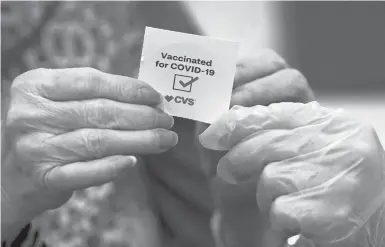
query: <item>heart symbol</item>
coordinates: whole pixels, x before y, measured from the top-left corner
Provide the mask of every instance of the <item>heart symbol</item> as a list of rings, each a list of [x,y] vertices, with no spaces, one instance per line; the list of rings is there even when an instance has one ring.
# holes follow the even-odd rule
[[[166,95],[165,98],[169,103],[174,97],[170,95]]]

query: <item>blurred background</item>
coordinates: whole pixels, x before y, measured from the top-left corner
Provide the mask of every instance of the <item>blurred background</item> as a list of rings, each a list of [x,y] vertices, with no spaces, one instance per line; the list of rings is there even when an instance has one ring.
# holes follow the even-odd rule
[[[107,4],[102,2],[2,2],[2,80],[10,80],[20,72],[37,67],[64,67],[90,65],[106,71],[133,76],[137,73],[144,25],[235,40],[242,42],[240,56],[251,54],[261,48],[270,47],[281,53],[290,64],[305,74],[316,93],[319,101],[328,106],[346,108],[355,116],[374,125],[379,133],[383,142],[385,141],[385,27],[385,3],[365,1],[359,2],[268,2],[236,1],[143,2],[111,2]]]
[[[385,145],[385,2],[372,2],[368,1],[356,2],[343,1],[339,2],[330,1],[292,2],[204,2],[199,1],[186,3],[194,19],[202,29],[204,33],[210,36],[228,38],[242,42],[240,56],[245,56],[265,47],[273,48],[283,55],[291,66],[300,70],[305,75],[316,94],[317,100],[326,106],[335,107],[341,107],[349,111],[353,117],[366,122],[374,126],[379,134],[383,145]]]
[[[107,72],[135,77],[138,72],[144,29],[146,25],[159,28],[234,40],[241,42],[240,57],[255,53],[262,48],[273,48],[283,55],[290,65],[304,73],[315,92],[318,100],[326,106],[345,108],[354,117],[375,127],[385,146],[385,2],[256,2],[244,1],[224,2],[216,1],[164,2],[70,2],[14,2],[1,1],[1,42],[2,110],[6,109],[6,100],[9,87],[15,76],[28,70],[40,67],[56,68],[90,66]],[[136,205],[131,205],[128,198],[137,197],[146,200],[139,191],[129,191],[126,180],[76,193],[75,198],[57,212],[46,215],[37,225],[41,228],[46,241],[53,243],[66,243],[59,246],[147,246],[148,236],[141,233],[154,220]]]

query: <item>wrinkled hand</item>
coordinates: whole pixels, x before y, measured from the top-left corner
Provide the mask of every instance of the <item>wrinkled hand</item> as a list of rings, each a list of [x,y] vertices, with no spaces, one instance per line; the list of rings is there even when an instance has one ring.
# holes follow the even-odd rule
[[[352,120],[341,110],[333,110],[322,107],[316,102],[306,104],[296,103],[285,103],[273,104],[268,107],[262,106],[248,107],[235,107],[227,114],[213,124],[200,136],[200,140],[205,148],[229,152],[218,162],[217,175],[224,181],[235,186],[250,186],[256,189],[254,194],[250,194],[249,200],[256,201],[259,209],[268,222],[269,230],[260,245],[242,245],[246,246],[256,246],[279,247],[283,246],[286,238],[299,233],[311,246],[324,247],[338,247],[365,246],[382,247],[385,241],[385,152],[373,128]],[[228,246],[238,246],[231,239]],[[249,229],[248,234],[253,236],[255,229]],[[238,208],[241,215],[244,208]],[[246,195],[239,194],[239,199]]]
[[[73,69],[38,69],[24,73],[14,80],[11,90],[11,99],[6,121],[5,133],[8,140],[8,147],[2,158],[2,207],[10,220],[22,214],[32,217],[48,209],[56,208],[68,200],[74,191],[109,182],[123,171],[136,163],[135,155],[164,152],[178,143],[176,134],[169,130],[173,124],[173,118],[154,107],[161,102],[161,95],[145,83],[132,78],[104,73],[90,68],[75,68]]]

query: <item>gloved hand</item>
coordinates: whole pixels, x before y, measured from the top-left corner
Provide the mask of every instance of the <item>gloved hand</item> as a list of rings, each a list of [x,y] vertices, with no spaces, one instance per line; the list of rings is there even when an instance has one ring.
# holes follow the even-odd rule
[[[237,240],[243,240],[238,246],[253,246],[248,244],[259,238],[257,233],[250,237],[243,234],[246,230],[254,227],[258,222],[258,215],[255,219],[249,216],[259,214],[255,201],[231,200],[233,204],[217,202],[218,197],[216,188],[211,194],[210,185],[215,174],[217,162],[225,153],[204,149],[197,140],[197,135],[203,132],[209,125],[200,123],[195,124],[195,133],[193,132],[194,124],[188,125],[184,121],[185,126],[176,124],[174,128],[179,136],[179,143],[175,148],[160,157],[156,155],[149,160],[148,164],[152,163],[149,170],[155,180],[154,193],[158,207],[166,225],[164,228],[170,230],[170,235],[175,235],[180,241],[176,246],[189,246],[210,247],[214,246],[212,233],[209,224],[213,210],[220,210],[225,222]],[[289,67],[281,56],[269,49],[259,51],[249,57],[243,58],[237,62],[233,93],[232,92],[231,104],[250,106],[259,105],[267,105],[271,103],[287,101],[300,102],[308,102],[314,100],[312,92],[303,75],[298,71]],[[224,190],[220,189],[221,192],[229,192],[229,195],[220,195],[220,199],[236,194],[236,191]],[[243,214],[238,212],[237,217],[233,217],[233,208],[244,208]],[[191,140],[196,139],[196,144],[195,148]],[[211,202],[213,196],[215,203]],[[163,165],[158,165],[159,161]]]
[[[228,151],[217,166],[217,175],[225,183],[240,187],[255,188],[255,194],[245,193],[238,193],[238,199],[242,200],[242,196],[253,195],[249,200],[256,200],[259,209],[266,218],[263,222],[267,230],[259,246],[282,247],[288,237],[298,234],[311,246],[322,247],[383,247],[385,243],[385,153],[374,130],[370,127],[349,118],[343,111],[324,108],[314,101],[308,104],[294,103],[281,103],[247,108],[237,106],[213,124],[199,137],[203,146],[213,150]],[[255,234],[256,229],[250,229],[247,234]],[[242,208],[237,209],[242,215]],[[231,247],[237,244],[230,243]]]
[[[121,76],[108,74],[89,68],[75,68],[73,69],[39,69],[27,72],[16,78],[11,89],[11,99],[7,115],[5,133],[9,143],[3,143],[2,162],[2,231],[4,239],[20,230],[11,228],[21,227],[38,214],[61,205],[69,199],[73,191],[102,184],[110,181],[126,169],[135,165],[136,159],[133,155],[164,152],[177,144],[177,134],[168,130],[173,124],[173,118],[154,107],[161,102],[161,95],[145,83],[138,80]]]
[[[305,77],[297,70],[290,68],[281,56],[272,50],[265,48],[251,57],[240,60],[237,65],[231,102],[231,106],[236,105],[248,106],[263,105],[268,105],[272,103],[285,102],[299,102],[306,103],[314,100],[314,96],[310,87]],[[212,219],[213,224],[220,215],[221,221],[221,228],[226,229],[228,242],[233,242],[235,246],[258,246],[265,231],[265,225],[260,223],[263,219],[261,212],[258,209],[255,200],[250,200],[255,193],[253,188],[246,186],[234,186],[223,182],[217,177],[215,177],[217,165],[220,159],[227,152],[209,150],[204,148],[197,139],[197,147],[198,147],[201,166],[206,174],[210,187],[211,195],[214,201],[214,215]],[[200,134],[210,125],[199,123],[196,126],[196,135]],[[258,229],[254,234],[248,234],[250,229]],[[212,226],[214,232],[217,232],[216,226]],[[242,208],[241,212],[238,210]]]

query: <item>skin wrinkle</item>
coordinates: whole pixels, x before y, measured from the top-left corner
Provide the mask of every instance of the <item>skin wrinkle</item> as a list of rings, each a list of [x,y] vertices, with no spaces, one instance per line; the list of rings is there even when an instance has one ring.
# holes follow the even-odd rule
[[[293,91],[288,90],[286,90],[291,92],[289,93],[293,93]],[[286,85],[287,87],[290,87],[290,85]],[[257,93],[261,93],[259,91],[259,89]],[[264,71],[263,68],[262,71]],[[273,90],[270,91],[273,92]],[[272,96],[271,94],[270,96]],[[258,100],[257,98],[256,100]],[[274,59],[273,60],[274,62]],[[104,85],[104,84],[103,83],[103,85]],[[290,89],[291,88],[289,88],[289,89]],[[257,91],[257,90],[256,89],[256,91]]]
[[[123,123],[122,125],[123,118],[122,120],[121,115],[118,109],[114,107],[111,111],[113,112],[109,114],[112,114],[113,118],[109,123],[108,125],[107,123],[107,128],[112,129],[116,123],[116,127],[118,130],[123,129],[125,128],[121,127],[125,125]],[[133,125],[134,129],[136,129],[136,126]],[[129,122],[131,119],[130,117]],[[131,124],[133,124],[132,122]]]
[[[86,161],[87,159],[82,152],[81,149],[77,148],[76,146],[71,148],[68,147],[59,142],[56,142],[51,139],[49,145],[53,146],[52,147],[49,153],[51,157],[53,157],[59,163],[64,163],[68,161],[68,159],[72,161],[79,159],[79,161]],[[60,153],[62,154],[66,154],[64,157],[59,155]]]

